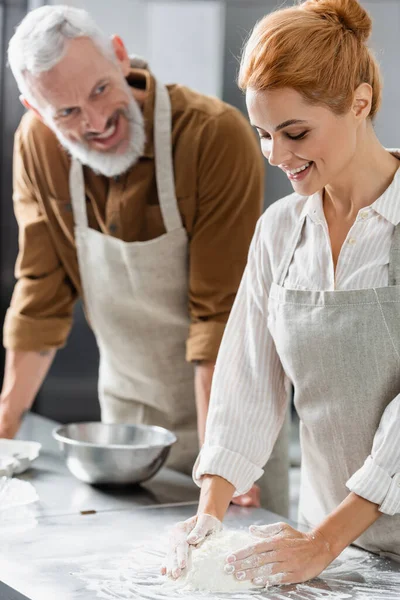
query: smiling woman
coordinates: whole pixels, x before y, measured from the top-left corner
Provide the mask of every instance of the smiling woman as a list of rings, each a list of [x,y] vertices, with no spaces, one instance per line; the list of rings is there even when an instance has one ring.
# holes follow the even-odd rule
[[[278,166],[284,171],[299,193],[306,195],[314,193],[339,173],[354,152],[355,141],[349,117],[356,89],[359,107],[368,106],[368,120],[373,121],[381,102],[381,78],[377,63],[371,51],[364,43],[370,35],[372,23],[368,15],[357,2],[325,2],[310,0],[300,6],[273,13],[261,21],[255,28],[243,54],[239,76],[239,85],[246,93],[248,110],[262,141],[262,150],[271,165]],[[266,122],[265,115],[267,108],[273,119],[273,123]],[[316,149],[319,155],[318,163],[315,155]]]
[[[228,557],[225,570],[238,580],[261,585],[302,582],[316,576],[351,543],[400,561],[400,331],[398,325],[400,318],[400,152],[388,152],[378,140],[372,123],[382,98],[378,66],[366,43],[371,31],[371,18],[356,0],[308,0],[293,7],[276,11],[256,24],[244,51],[238,82],[246,94],[249,117],[259,133],[263,155],[287,174],[295,192],[270,206],[258,223],[242,283],[223,339],[215,371],[205,441],[192,473],[201,490],[198,517],[176,526],[175,535],[189,526],[190,535],[170,547],[172,576],[179,577],[187,547],[216,532],[233,494],[245,493],[260,475],[284,420],[290,386],[294,386],[294,400],[301,424],[302,463],[299,520],[306,533],[283,523],[251,528],[254,543]]]

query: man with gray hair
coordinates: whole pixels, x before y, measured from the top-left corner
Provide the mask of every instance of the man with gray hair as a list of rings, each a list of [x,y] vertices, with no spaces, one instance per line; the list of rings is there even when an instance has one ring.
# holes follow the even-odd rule
[[[31,405],[59,347],[65,344],[72,322],[73,305],[81,297],[100,350],[99,397],[104,422],[126,422],[159,425],[177,432],[178,442],[171,451],[169,466],[190,473],[204,435],[213,369],[221,338],[245,265],[248,248],[262,204],[263,168],[255,138],[245,118],[233,107],[179,85],[162,86],[146,68],[133,68],[122,40],[116,36],[109,41],[85,11],[65,6],[45,6],[28,13],[9,44],[9,62],[27,109],[15,137],[14,168],[14,204],[20,232],[20,248],[16,269],[17,281],[4,326],[4,342],[7,352],[5,376],[0,401],[0,437],[14,437],[23,414]],[[287,462],[284,439],[267,469],[262,494],[263,504],[282,513],[287,505]],[[259,491],[257,487],[235,502],[257,506]]]

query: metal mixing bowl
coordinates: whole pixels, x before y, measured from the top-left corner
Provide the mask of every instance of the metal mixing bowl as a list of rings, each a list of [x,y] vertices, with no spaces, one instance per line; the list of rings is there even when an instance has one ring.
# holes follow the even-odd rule
[[[160,427],[143,425],[105,424],[98,421],[88,423],[75,423],[61,426],[53,430],[53,437],[58,441],[61,451],[65,458],[67,466],[73,475],[84,482],[92,484],[133,484],[142,482],[149,479],[162,467],[168,456],[171,446],[178,440],[172,432]]]

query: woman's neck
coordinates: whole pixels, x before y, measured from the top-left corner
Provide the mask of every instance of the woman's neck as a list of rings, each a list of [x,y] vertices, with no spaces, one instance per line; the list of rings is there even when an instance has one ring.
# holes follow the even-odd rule
[[[355,219],[360,209],[370,205],[378,199],[390,185],[399,166],[400,162],[383,147],[377,138],[371,123],[364,132],[362,141],[357,145],[361,148],[355,155],[343,174],[333,185],[327,185],[323,192],[324,210],[337,218],[351,221]]]

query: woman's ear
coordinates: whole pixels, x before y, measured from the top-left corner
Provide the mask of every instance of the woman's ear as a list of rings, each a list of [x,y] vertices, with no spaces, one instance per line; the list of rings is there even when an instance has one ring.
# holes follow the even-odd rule
[[[357,120],[366,119],[369,115],[371,110],[372,100],[373,91],[371,86],[366,83],[361,83],[355,91],[353,99],[352,111]]]

